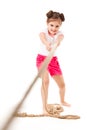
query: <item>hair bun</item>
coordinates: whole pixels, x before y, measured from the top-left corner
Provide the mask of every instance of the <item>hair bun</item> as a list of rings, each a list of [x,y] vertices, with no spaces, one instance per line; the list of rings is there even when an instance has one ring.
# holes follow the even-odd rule
[[[65,18],[63,13],[60,13],[60,17],[62,21],[65,21]]]
[[[49,18],[51,18],[53,15],[53,11],[51,10],[45,15]]]

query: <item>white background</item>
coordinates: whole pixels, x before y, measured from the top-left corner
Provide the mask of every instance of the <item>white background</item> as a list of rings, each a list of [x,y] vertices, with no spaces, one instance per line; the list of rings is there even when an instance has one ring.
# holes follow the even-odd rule
[[[64,32],[65,37],[61,45],[58,49],[58,55],[61,66],[63,72],[66,85],[66,100],[71,104],[71,108],[65,108],[65,112],[69,114],[77,114],[81,116],[81,120],[68,121],[49,118],[32,118],[34,119],[29,118],[16,120],[12,126],[11,130],[33,129],[36,130],[43,129],[51,130],[60,128],[60,130],[71,129],[76,129],[83,128],[87,127],[85,123],[87,114],[86,100],[87,96],[86,92],[87,88],[86,76],[87,70],[86,46],[87,42],[87,27],[86,4],[86,0],[72,0],[74,1],[66,0],[67,1],[59,0],[42,0],[44,1],[36,0],[29,1],[27,0],[17,0],[13,1],[11,0],[5,1],[7,0],[1,0],[0,3],[0,122],[0,126],[4,125],[4,121],[8,119],[8,115],[10,115],[12,110],[14,110],[14,108],[21,99],[36,75],[37,75],[37,72],[35,60],[39,45],[38,42],[38,36],[39,30],[46,27],[46,13],[50,10],[58,11],[64,13],[65,17],[65,21],[60,29]],[[40,94],[41,81],[42,80],[38,79],[31,92],[28,96],[20,110],[21,112],[34,113],[41,113],[42,111],[41,95]],[[53,103],[59,103],[59,97],[58,88],[52,79],[50,79],[49,94],[48,102]]]

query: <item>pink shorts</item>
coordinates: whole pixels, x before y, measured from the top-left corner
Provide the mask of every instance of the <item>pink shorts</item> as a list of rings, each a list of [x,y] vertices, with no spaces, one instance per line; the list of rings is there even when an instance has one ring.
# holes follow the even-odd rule
[[[51,76],[58,75],[62,75],[62,72],[59,64],[58,59],[55,55],[51,60],[49,64],[48,65],[47,69]],[[45,60],[46,56],[45,56],[38,54],[36,58],[36,64],[37,68],[39,68],[42,62]]]

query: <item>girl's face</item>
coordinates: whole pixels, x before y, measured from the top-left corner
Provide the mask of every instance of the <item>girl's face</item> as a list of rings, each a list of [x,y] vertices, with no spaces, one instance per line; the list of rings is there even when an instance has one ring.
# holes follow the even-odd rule
[[[49,35],[53,36],[56,35],[59,30],[60,26],[61,26],[62,22],[59,18],[58,20],[54,20],[50,21],[47,23],[48,31]]]

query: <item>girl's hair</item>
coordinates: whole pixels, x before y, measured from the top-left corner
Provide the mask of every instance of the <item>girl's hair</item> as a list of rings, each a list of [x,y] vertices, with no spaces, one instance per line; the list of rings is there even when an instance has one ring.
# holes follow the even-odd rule
[[[50,11],[46,13],[47,18],[47,22],[48,22],[52,19],[55,20],[60,18],[62,22],[65,21],[65,18],[63,13],[55,12],[51,10]]]

